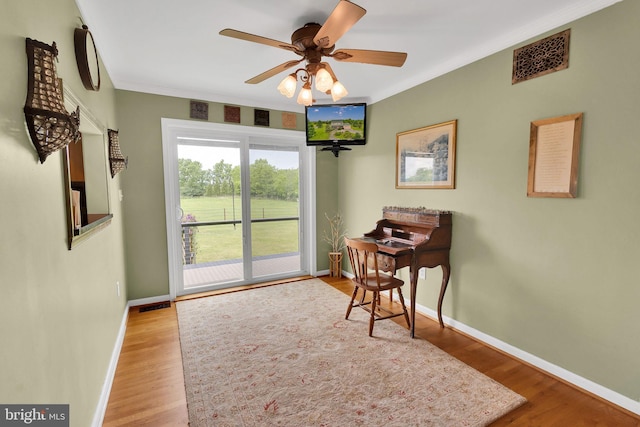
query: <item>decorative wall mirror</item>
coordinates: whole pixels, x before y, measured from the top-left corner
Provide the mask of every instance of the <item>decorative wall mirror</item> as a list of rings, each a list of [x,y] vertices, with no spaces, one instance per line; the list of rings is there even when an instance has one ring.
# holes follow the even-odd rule
[[[93,37],[87,26],[83,24],[82,28],[76,28],[74,31],[74,41],[76,60],[80,76],[84,86],[88,90],[98,91],[101,83],[98,56]]]
[[[63,150],[63,158],[68,228],[68,248],[71,249],[109,224],[113,216],[110,209],[109,180],[107,149],[107,130],[72,93],[64,88],[65,107],[74,109],[79,107],[80,115],[80,131],[82,136],[78,142],[70,144]]]

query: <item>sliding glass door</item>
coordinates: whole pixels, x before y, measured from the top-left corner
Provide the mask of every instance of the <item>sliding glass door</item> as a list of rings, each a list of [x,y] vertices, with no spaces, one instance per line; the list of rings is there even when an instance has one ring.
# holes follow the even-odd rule
[[[181,139],[177,146],[178,156],[179,203],[181,218],[180,223],[183,255],[182,264],[183,289],[192,289],[204,286],[243,280],[243,242],[242,197],[240,181],[240,148],[238,143],[228,142],[209,142],[185,139]]]
[[[251,252],[251,273],[253,277],[269,276],[275,272],[284,273],[301,271],[300,235],[300,183],[299,147],[251,144],[249,155],[250,160],[249,173],[250,188]]]
[[[169,193],[167,198],[169,258],[172,281],[172,293],[179,295],[281,278],[309,273],[308,243],[304,238],[304,227],[310,225],[305,189],[308,150],[300,133],[281,131],[277,134],[255,134],[253,128],[241,133],[235,132],[240,126],[227,127],[218,125],[211,129],[165,129],[163,120],[165,152],[172,160],[165,159],[165,187]]]

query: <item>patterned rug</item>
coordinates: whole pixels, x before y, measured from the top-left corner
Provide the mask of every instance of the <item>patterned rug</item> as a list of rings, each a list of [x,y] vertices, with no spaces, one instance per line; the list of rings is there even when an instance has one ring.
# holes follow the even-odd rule
[[[368,337],[368,313],[361,309],[354,309],[348,321],[344,319],[349,297],[318,279],[307,280],[215,296],[178,302],[177,306],[190,426],[336,426],[485,426],[524,403],[525,399],[422,339],[410,339],[408,330],[389,320],[375,322],[374,337]]]

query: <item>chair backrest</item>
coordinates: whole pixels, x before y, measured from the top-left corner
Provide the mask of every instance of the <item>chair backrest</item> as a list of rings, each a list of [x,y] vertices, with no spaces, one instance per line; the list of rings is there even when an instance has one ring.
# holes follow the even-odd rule
[[[355,281],[368,286],[376,285],[380,286],[380,282],[377,258],[376,254],[378,249],[376,243],[353,239],[345,237],[345,243]],[[371,275],[367,272],[371,271],[375,271],[375,275]],[[375,278],[375,284],[371,279]]]

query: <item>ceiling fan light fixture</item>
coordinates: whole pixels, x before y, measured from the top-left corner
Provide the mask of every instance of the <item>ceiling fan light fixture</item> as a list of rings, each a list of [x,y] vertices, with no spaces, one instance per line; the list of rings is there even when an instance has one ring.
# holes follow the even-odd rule
[[[296,74],[292,73],[284,79],[280,83],[277,88],[281,94],[288,98],[292,98],[295,92],[297,85],[297,81]]]
[[[329,72],[325,68],[320,68],[317,72],[315,76],[315,86],[318,91],[322,92],[326,92],[332,88],[334,82]]]
[[[339,81],[335,81],[332,87],[331,88],[331,95],[334,102],[336,102],[341,99],[348,94],[348,92],[344,86]]]
[[[311,84],[308,80],[303,86],[297,98],[297,103],[303,105],[308,106],[312,105],[313,101],[313,98],[311,88]]]
[[[408,55],[403,52],[355,49],[345,49],[335,50],[336,42],[357,22],[366,14],[366,10],[351,1],[337,0],[338,3],[323,24],[309,23],[293,32],[290,43],[256,35],[228,28],[220,31],[220,35],[286,50],[299,55],[300,59],[287,61],[244,82],[250,84],[257,84],[305,61],[306,65],[286,77],[278,86],[279,93],[291,99],[295,93],[298,75],[303,83],[303,87],[297,99],[297,103],[309,106],[314,102],[311,91],[313,80],[318,91],[332,96],[334,103],[348,95],[346,88],[338,80],[329,64],[321,61],[324,56],[338,61],[398,67],[402,67]]]

